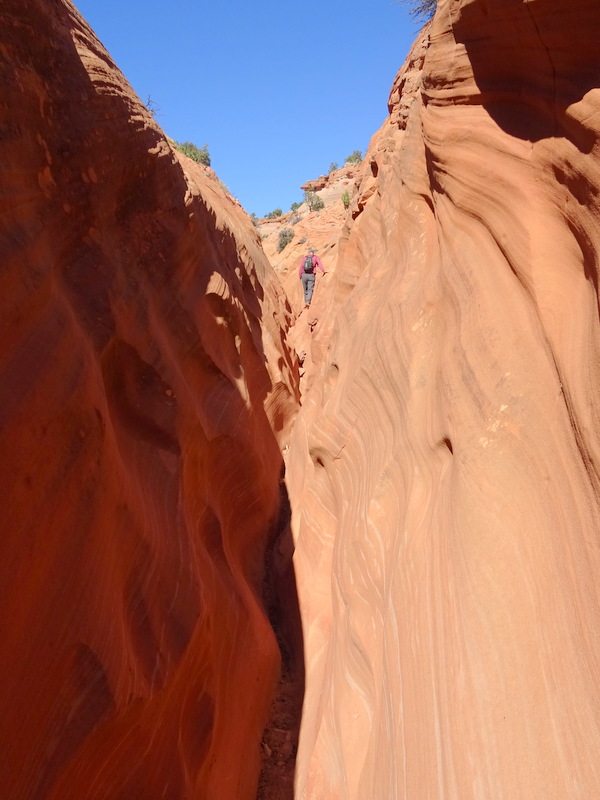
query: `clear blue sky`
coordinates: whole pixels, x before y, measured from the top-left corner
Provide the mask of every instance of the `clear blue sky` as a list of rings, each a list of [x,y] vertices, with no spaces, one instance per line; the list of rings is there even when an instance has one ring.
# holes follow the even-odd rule
[[[208,144],[213,169],[247,210],[261,216],[277,207],[287,210],[292,202],[302,200],[301,184],[326,172],[332,160],[341,164],[353,150],[366,150],[370,139],[387,115],[387,97],[395,74],[403,62],[418,29],[404,5],[388,0],[364,2],[332,0],[306,0],[296,3],[261,0],[251,3],[229,0],[144,0],[73,0],[144,103],[150,97],[158,109],[157,121],[174,140]]]

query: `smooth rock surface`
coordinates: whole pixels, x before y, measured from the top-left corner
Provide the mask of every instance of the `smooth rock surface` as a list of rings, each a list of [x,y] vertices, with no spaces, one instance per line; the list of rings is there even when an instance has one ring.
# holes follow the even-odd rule
[[[373,140],[340,252],[320,336],[320,367],[294,428],[288,464],[307,667],[307,683],[295,795],[303,800],[586,800],[600,795],[600,554],[599,437],[600,345],[598,315],[600,72],[600,14],[593,0],[444,1],[399,74],[390,96],[390,117]]]
[[[6,0],[0,12],[0,204],[0,446],[1,450],[0,623],[0,794],[8,800],[177,800],[191,798],[254,800],[263,756],[260,744],[279,674],[279,652],[263,601],[265,555],[284,522],[281,447],[298,400],[296,359],[284,341],[291,312],[247,215],[220,188],[212,173],[175,153],[72,4],[60,0]]]

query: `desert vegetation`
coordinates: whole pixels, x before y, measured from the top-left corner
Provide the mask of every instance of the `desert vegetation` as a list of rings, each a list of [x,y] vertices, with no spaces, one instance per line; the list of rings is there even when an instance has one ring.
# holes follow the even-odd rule
[[[417,21],[428,22],[433,16],[437,7],[437,0],[396,0],[406,6],[410,15]]]
[[[346,164],[361,163],[363,159],[362,151],[358,150],[354,150],[350,155],[346,157],[345,162]]]
[[[295,233],[292,228],[284,228],[279,232],[277,249],[279,253],[291,242],[294,237]]]
[[[308,206],[310,212],[322,210],[325,206],[324,202],[321,197],[319,197],[315,191],[311,190],[307,190],[304,194],[304,200]]]
[[[199,147],[192,142],[187,141],[180,143],[175,143],[178,150],[182,152],[191,159],[196,162],[210,167],[211,161],[208,149],[208,145],[206,144],[201,147]]]

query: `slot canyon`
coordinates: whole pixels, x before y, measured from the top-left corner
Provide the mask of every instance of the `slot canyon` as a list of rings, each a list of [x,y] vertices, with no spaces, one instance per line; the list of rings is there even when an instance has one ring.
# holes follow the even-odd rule
[[[0,5],[0,448],[0,742],[0,796],[14,800],[587,800],[600,797],[600,197],[600,10],[596,0],[442,0],[392,82],[387,117],[362,160],[305,184],[325,205],[254,222],[209,167],[195,163],[175,148],[70,0],[4,0]],[[324,266],[308,308],[297,277],[304,241],[314,246]],[[282,250],[275,244],[285,226],[294,226],[295,238]]]

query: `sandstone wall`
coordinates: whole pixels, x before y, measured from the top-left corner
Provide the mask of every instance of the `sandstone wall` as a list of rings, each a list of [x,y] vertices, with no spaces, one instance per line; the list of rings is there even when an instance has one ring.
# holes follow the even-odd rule
[[[598,311],[600,72],[600,16],[594,1],[442,0],[433,24],[418,41],[392,88],[389,118],[371,144],[351,224],[342,238],[327,319],[314,344],[321,367],[294,429],[288,469],[307,662],[307,687],[299,753],[296,797],[314,800],[470,800],[591,798],[600,793],[600,659],[598,447],[600,367]]]
[[[0,494],[2,510],[0,545],[0,742],[0,794],[9,800],[255,798],[260,767],[260,742],[278,676],[279,650],[262,601],[265,554],[285,522],[285,493],[280,483],[281,443],[297,402],[297,363],[284,342],[290,311],[247,216],[220,188],[210,171],[177,156],[74,7],[65,0],[7,0],[0,11],[0,254]]]

